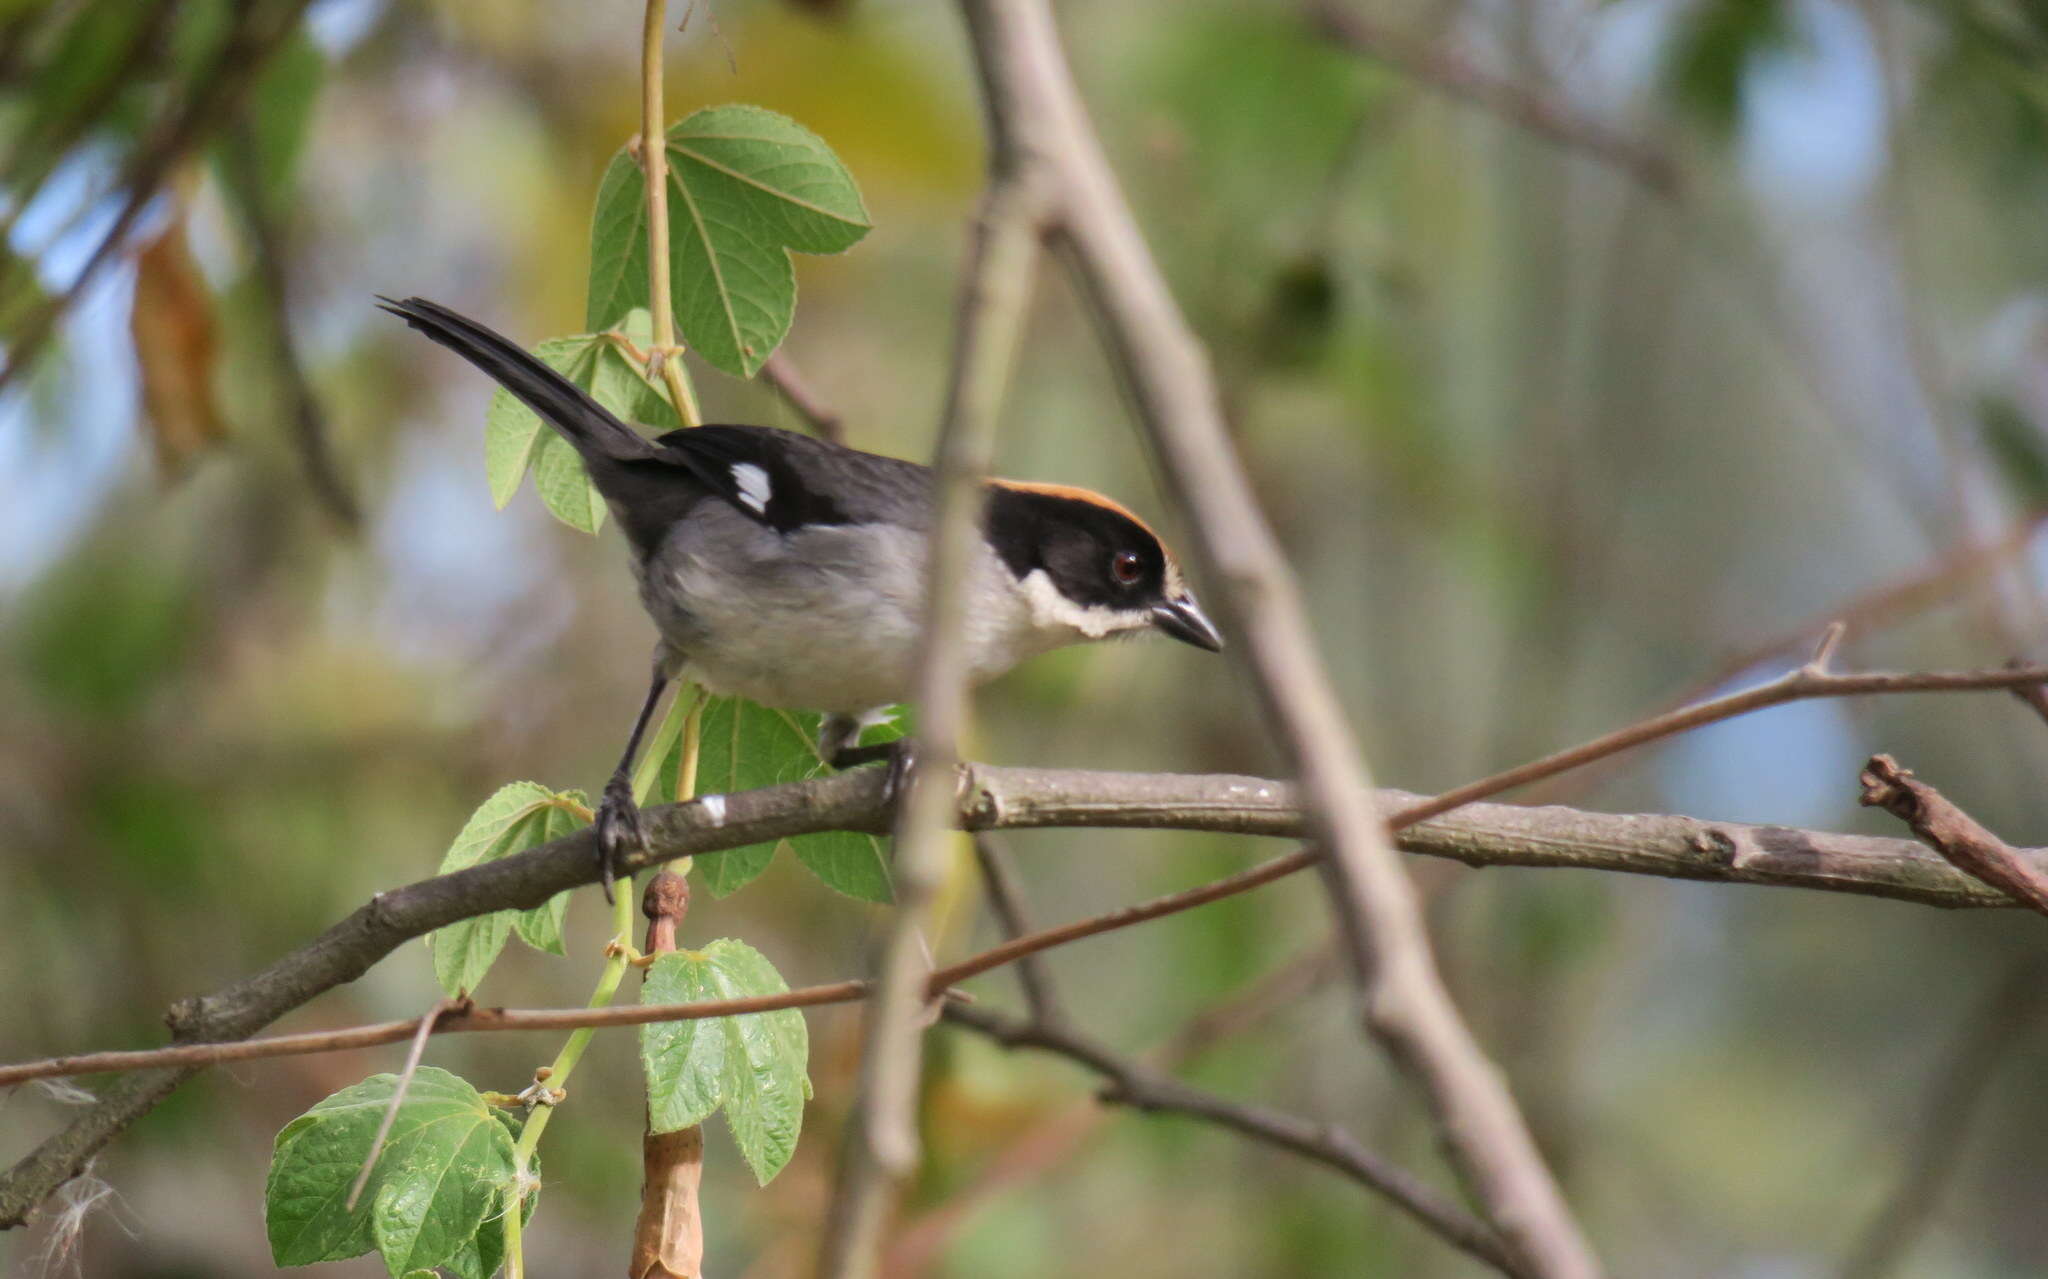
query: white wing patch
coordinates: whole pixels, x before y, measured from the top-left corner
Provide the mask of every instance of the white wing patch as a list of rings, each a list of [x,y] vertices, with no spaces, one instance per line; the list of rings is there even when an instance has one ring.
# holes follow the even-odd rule
[[[731,473],[738,490],[739,500],[757,514],[765,514],[765,508],[772,496],[771,482],[766,471],[759,466],[751,463],[739,463],[732,466]]]

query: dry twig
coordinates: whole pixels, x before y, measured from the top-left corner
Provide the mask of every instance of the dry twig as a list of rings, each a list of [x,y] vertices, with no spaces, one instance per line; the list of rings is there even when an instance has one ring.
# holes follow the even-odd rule
[[[883,1225],[895,1191],[918,1165],[915,1096],[921,1068],[929,956],[925,946],[956,803],[959,741],[967,714],[966,592],[998,417],[1021,342],[1036,265],[1042,198],[1024,148],[998,134],[990,186],[984,199],[960,300],[958,347],[934,462],[937,510],[931,544],[926,615],[917,668],[918,723],[906,793],[896,815],[893,867],[895,909],[874,970],[855,1114],[848,1133],[820,1252],[818,1274],[835,1279],[874,1275]]]
[[[1889,756],[1881,754],[1871,757],[1860,776],[1862,805],[1881,807],[1908,825],[1915,834],[1957,868],[2042,913],[2048,914],[2048,874]]]

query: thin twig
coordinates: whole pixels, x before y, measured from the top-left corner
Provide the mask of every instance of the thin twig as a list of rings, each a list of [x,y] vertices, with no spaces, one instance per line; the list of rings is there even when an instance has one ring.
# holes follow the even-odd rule
[[[1944,1189],[1951,1181],[1976,1115],[1983,1110],[1996,1069],[2031,1030],[2045,993],[2043,964],[2028,958],[2002,977],[1969,1017],[1930,1083],[1924,1118],[1901,1167],[1899,1182],[1870,1219],[1839,1273],[1839,1279],[1881,1279],[1895,1272],[1931,1219]]]
[[[285,235],[270,204],[257,164],[258,150],[248,119],[238,122],[235,144],[225,149],[226,160],[243,190],[242,208],[267,315],[265,324],[275,366],[291,406],[291,420],[300,460],[314,496],[342,530],[353,535],[361,528],[361,510],[337,468],[328,435],[326,415],[313,389],[292,334]]]
[[[1908,824],[1917,836],[1959,869],[2041,913],[2048,914],[2048,875],[1928,784],[1921,781],[1886,754],[1871,757],[1861,775],[1861,804],[1881,807]]]
[[[2048,667],[2036,666],[1949,672],[1835,674],[1818,659],[1774,679],[1739,692],[1650,717],[1581,744],[1458,787],[1395,815],[1389,821],[1396,828],[1449,811],[1464,803],[1571,770],[1640,745],[1721,720],[1796,701],[1869,695],[2008,689],[2048,683]]]
[[[1312,0],[1303,7],[1308,21],[1328,39],[1351,52],[1380,61],[1456,99],[1475,105],[1538,137],[1598,160],[1660,197],[1675,201],[1682,196],[1681,172],[1671,157],[1647,142],[1624,135],[1600,121],[1583,117],[1565,104],[1528,87],[1482,69],[1448,50],[1413,40],[1335,0]]]
[[[1039,1178],[1067,1161],[1115,1113],[1099,1104],[1082,1102],[1028,1129],[982,1163],[972,1180],[895,1232],[884,1261],[884,1272],[894,1279],[918,1279],[939,1260],[949,1241],[980,1207],[1003,1191]],[[1182,1068],[1228,1038],[1250,1032],[1280,1008],[1291,1007],[1337,969],[1335,947],[1326,940],[1254,979],[1190,1022],[1166,1042],[1138,1059],[1141,1063],[1169,1072]]]
[[[787,404],[801,416],[815,434],[834,443],[845,444],[844,417],[817,396],[782,347],[778,347],[761,365],[759,376],[775,387]]]
[[[1762,641],[1723,656],[1708,673],[1660,704],[1645,718],[1683,708],[1708,697],[1734,679],[1767,663],[1774,663],[1810,648],[1816,636],[1838,621],[1861,639],[1878,626],[1921,611],[1953,598],[1961,590],[2026,551],[2048,520],[2048,513],[2032,512],[2016,521],[1999,537],[1946,551],[1906,575],[1877,584]],[[1569,795],[1582,794],[1605,774],[1602,769],[1574,770],[1569,785],[1550,783],[1532,789],[1524,799],[1533,803],[1570,802]],[[2025,702],[2042,696],[2041,685],[2026,685],[2011,690]]]
[[[915,702],[920,711],[906,794],[897,812],[892,878],[896,905],[875,966],[855,1114],[850,1124],[819,1255],[818,1274],[825,1279],[861,1279],[876,1273],[883,1226],[891,1199],[919,1162],[915,1109],[930,962],[926,945],[957,802],[958,750],[967,710],[966,589],[1000,409],[1022,340],[1039,244],[1040,195],[1018,151],[998,149],[992,160],[994,179],[983,203],[961,293],[958,346],[934,463],[937,512],[930,542],[926,617],[920,644]]]
[[[983,831],[974,835],[973,844],[990,907],[1008,941],[1035,931],[1023,902],[1015,871],[1007,852],[992,834]],[[1017,962],[1017,977],[1024,994],[1027,1009],[1034,1021],[1044,1024],[1061,1023],[1064,1017],[1050,974],[1039,955],[1022,956]]]
[[[2016,687],[2010,690],[2017,700],[2028,706],[2043,722],[2048,722],[2048,686],[2033,684]],[[2020,659],[2015,659],[2007,665],[2015,669],[2025,665]]]
[[[459,1011],[469,1004],[468,999],[454,1000],[443,999],[418,1020],[418,1027],[412,1038],[410,1048],[367,1154],[345,1200],[344,1210],[352,1213],[369,1181],[421,1060],[427,1043],[440,1019],[445,1015]]]
[[[1388,1164],[1341,1129],[1257,1105],[1232,1100],[1193,1087],[1111,1051],[1094,1040],[1065,1029],[1043,1026],[978,1008],[949,1004],[944,1011],[946,1021],[976,1030],[1010,1047],[1026,1047],[1051,1052],[1088,1067],[1109,1081],[1100,1099],[1146,1112],[1194,1116],[1325,1165],[1381,1194],[1445,1241],[1508,1275],[1524,1274],[1491,1230],[1399,1167]]]

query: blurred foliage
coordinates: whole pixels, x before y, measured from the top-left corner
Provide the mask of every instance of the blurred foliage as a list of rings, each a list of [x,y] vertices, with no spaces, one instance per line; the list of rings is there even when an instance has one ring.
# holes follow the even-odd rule
[[[1627,720],[1718,671],[1723,658],[2001,530],[2048,493],[2048,224],[2038,214],[2048,137],[2040,11],[1994,0],[1577,3],[1452,11],[1407,0],[1372,11],[1475,67],[1673,158],[1686,180],[1672,201],[1404,73],[1327,47],[1286,2],[1063,6],[1063,33],[1107,146],[1178,295],[1217,358],[1241,452],[1284,540],[1377,775],[1413,790],[1450,785]],[[586,327],[589,227],[606,167],[637,128],[636,16],[553,0],[321,0],[135,236],[183,246],[182,306],[211,314],[218,445],[159,475],[132,333],[147,289],[132,251],[77,301],[47,358],[0,403],[0,901],[0,970],[19,977],[0,1057],[157,1042],[162,1007],[260,968],[384,888],[428,874],[477,804],[512,777],[594,786],[644,688],[648,631],[613,535],[571,537],[485,464],[487,389],[374,309],[372,293],[437,297],[529,343]],[[1616,1275],[1830,1274],[1892,1190],[1941,1061],[1990,986],[2038,944],[2028,920],[1757,890],[1419,864],[1451,983],[1523,1098]],[[1351,1184],[1207,1128],[1119,1113],[1082,1128],[1091,1081],[1046,1059],[939,1032],[924,1098],[933,1152],[904,1220],[951,1212],[932,1274],[1474,1274]],[[801,120],[856,174],[875,228],[849,253],[794,261],[802,299],[787,350],[864,448],[924,455],[951,353],[954,278],[977,180],[978,107],[957,26],[921,6],[736,1],[698,9],[671,42],[670,113],[738,100]],[[70,0],[0,7],[0,335],[69,282],[111,219],[137,138],[193,90],[237,5]],[[2048,844],[2043,727],[2015,700],[1922,698],[1729,725],[1553,795],[1583,805],[1898,832],[1853,806],[1862,755],[1890,750],[2013,841]],[[88,1219],[83,1270],[127,1277],[271,1272],[258,1207],[272,1136],[318,1098],[396,1063],[397,1049],[254,1065],[196,1083],[114,1145],[97,1166],[126,1207]],[[1139,769],[1276,769],[1253,698],[1202,654],[1127,644],[1041,658],[986,692],[975,754],[1003,761]],[[1305,879],[1051,956],[1075,1020],[1123,1050],[1152,1050],[1325,935],[1317,886]],[[1332,982],[1254,1015],[1184,1065],[1201,1084],[1327,1120],[1448,1185],[1410,1095],[1358,1043],[1348,993]],[[2043,1269],[2048,1041],[2023,1033],[1904,1273],[1991,1279]],[[1175,530],[1077,298],[1048,282],[1004,428],[1005,469],[1113,491]],[[549,1226],[530,1241],[536,1273],[615,1274],[632,1217],[643,1094],[629,1037],[599,1037],[548,1152]],[[812,1134],[768,1189],[722,1148],[706,1164],[711,1274],[802,1274],[858,1055],[853,1015],[811,1011]],[[872,914],[770,849],[693,905],[683,946],[743,936],[795,986],[859,971]],[[1020,832],[1012,841],[1035,916],[1047,924],[1199,882],[1269,850],[1248,840],[1122,832]],[[1845,664],[1978,666],[2043,652],[2039,550],[1937,605],[1850,637]],[[266,331],[251,213],[286,233],[293,330],[367,524],[359,541],[337,541],[309,497]],[[508,946],[491,971],[499,999],[544,1007],[581,1001],[605,920],[582,893],[561,920],[567,959]],[[438,996],[430,952],[411,946],[295,1019],[295,1028],[416,1015]],[[432,1045],[429,1065],[516,1090],[545,1045],[461,1035]],[[769,391],[696,365],[708,419],[801,424]],[[32,1090],[0,1100],[0,1159],[18,1158],[69,1111]],[[934,953],[952,957],[990,937],[963,854]],[[43,1236],[0,1235],[0,1265],[31,1263]],[[971,984],[991,1004],[1015,998],[1001,972]]]

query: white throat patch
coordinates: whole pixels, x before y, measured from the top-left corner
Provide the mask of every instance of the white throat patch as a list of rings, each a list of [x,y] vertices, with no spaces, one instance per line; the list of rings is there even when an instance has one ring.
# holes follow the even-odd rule
[[[1071,600],[1060,592],[1044,569],[1034,569],[1021,580],[1034,628],[1047,634],[1074,633],[1089,639],[1102,639],[1116,634],[1145,628],[1151,624],[1150,609],[1118,609],[1105,605],[1084,605]]]

